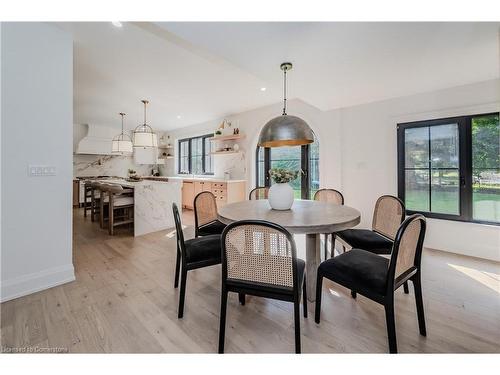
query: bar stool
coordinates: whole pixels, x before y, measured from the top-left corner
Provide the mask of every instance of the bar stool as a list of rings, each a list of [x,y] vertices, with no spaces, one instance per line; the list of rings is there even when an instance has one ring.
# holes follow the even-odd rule
[[[104,202],[108,201],[108,227],[110,235],[114,235],[114,227],[129,224],[134,222],[134,197],[129,195],[133,193],[133,189],[124,189],[121,185],[111,184],[103,184],[102,188],[105,192]],[[120,211],[119,215],[115,215],[115,211]]]
[[[84,213],[84,217],[87,217],[87,211],[90,211],[92,214],[92,190],[91,181],[85,181],[84,184],[84,196],[83,203]]]
[[[90,192],[91,200],[90,204],[91,222],[95,221],[96,214],[100,216],[99,217],[101,228],[103,227],[103,221],[101,217],[101,213],[103,212],[101,201],[102,201],[103,195],[101,189],[102,184],[96,181],[92,181],[89,185],[90,185]]]

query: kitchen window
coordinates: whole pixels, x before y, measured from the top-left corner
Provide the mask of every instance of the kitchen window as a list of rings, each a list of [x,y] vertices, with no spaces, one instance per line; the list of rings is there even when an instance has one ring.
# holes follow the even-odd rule
[[[491,113],[398,124],[398,195],[405,203],[408,213],[421,213],[428,217],[453,220],[500,224],[500,130],[498,113]]]
[[[178,174],[191,174],[200,175],[205,174],[210,175],[214,175],[213,146],[213,142],[209,141],[213,134],[210,134],[201,136],[182,139],[178,141]]]

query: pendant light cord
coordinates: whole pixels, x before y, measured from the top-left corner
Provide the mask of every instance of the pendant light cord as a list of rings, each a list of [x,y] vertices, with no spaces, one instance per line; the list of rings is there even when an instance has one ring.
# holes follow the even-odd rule
[[[286,111],[287,95],[287,90],[286,82],[287,75],[286,77],[287,71],[288,70],[284,69],[284,102],[283,111],[283,115],[287,115]]]

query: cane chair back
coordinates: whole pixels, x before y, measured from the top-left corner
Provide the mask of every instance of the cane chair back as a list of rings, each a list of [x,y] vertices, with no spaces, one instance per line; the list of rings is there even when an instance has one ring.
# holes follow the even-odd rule
[[[217,208],[215,195],[210,192],[206,191],[200,193],[196,196],[194,200],[194,204],[195,224],[196,228],[212,222],[217,220]]]
[[[378,199],[375,205],[372,227],[374,231],[387,237],[392,240],[395,239],[397,231],[404,219],[405,215],[405,208],[403,203],[399,198],[385,194]]]
[[[400,276],[405,274],[414,269],[419,269],[426,228],[426,221],[423,215],[416,214],[407,218],[400,227],[397,233],[390,261],[389,270],[393,270],[393,277],[397,280]]]
[[[249,200],[255,200],[268,199],[269,189],[269,187],[257,187],[252,190],[249,195]]]
[[[338,191],[334,189],[319,189],[314,195],[314,200],[323,202],[332,203],[339,205],[343,205],[344,203],[344,198],[342,194]]]
[[[297,264],[295,243],[290,233],[278,225],[263,221],[247,220],[234,223],[228,226],[224,232],[222,240],[223,250],[223,271],[229,280],[263,284],[269,284],[273,286],[293,288],[296,284]]]

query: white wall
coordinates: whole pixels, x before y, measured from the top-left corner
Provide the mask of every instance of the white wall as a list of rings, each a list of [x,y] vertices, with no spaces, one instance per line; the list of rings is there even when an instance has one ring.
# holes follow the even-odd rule
[[[2,220],[1,257],[1,300],[3,301],[66,282],[74,280],[72,260],[72,152],[73,102],[72,41],[70,36],[54,26],[43,23],[1,23],[2,78],[1,85],[1,123],[2,131],[1,146]],[[29,164],[56,166],[56,176],[28,177]]]
[[[370,228],[374,203],[379,196],[385,194],[397,194],[397,161],[396,124],[400,122],[499,111],[500,95],[500,80],[493,80],[444,90],[323,112],[299,100],[289,100],[288,113],[302,117],[310,124],[319,139],[320,149],[320,186],[338,188],[343,192],[347,204],[359,209],[363,215],[360,227]],[[425,246],[431,248],[500,261],[500,226],[494,226],[429,219]],[[241,143],[246,154],[243,160],[229,156],[215,156],[215,174],[221,177],[226,169],[233,168],[232,178],[245,178],[249,181],[248,190],[255,186],[255,149],[260,128],[270,119],[281,113],[281,103],[226,117],[248,137]],[[213,132],[222,119],[173,131],[171,135],[173,140]],[[177,161],[169,163],[163,174],[171,175],[175,173]]]
[[[342,167],[342,189],[347,203],[361,210],[362,216],[361,226],[370,227],[374,203],[378,196],[385,194],[397,194],[397,144],[396,123],[403,122],[490,112],[500,110],[500,79],[427,93],[346,108],[341,110],[341,151],[343,160]],[[500,261],[500,226],[494,226],[429,219],[425,246],[436,249]]]

